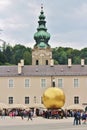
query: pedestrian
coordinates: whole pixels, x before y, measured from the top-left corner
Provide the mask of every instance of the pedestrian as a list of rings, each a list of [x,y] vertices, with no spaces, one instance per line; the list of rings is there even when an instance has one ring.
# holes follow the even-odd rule
[[[79,111],[77,113],[78,123],[80,126],[81,122],[81,112]]]
[[[83,112],[82,117],[83,124],[86,124],[86,120],[87,116],[85,112]]]
[[[78,125],[78,114],[76,110],[74,113],[74,120],[73,125]]]
[[[3,109],[1,114],[1,118],[4,118],[5,120],[5,110]]]
[[[24,112],[23,109],[20,113],[20,115],[23,121],[24,117]]]
[[[33,114],[32,110],[29,110],[28,113],[28,121],[29,119],[32,120]]]

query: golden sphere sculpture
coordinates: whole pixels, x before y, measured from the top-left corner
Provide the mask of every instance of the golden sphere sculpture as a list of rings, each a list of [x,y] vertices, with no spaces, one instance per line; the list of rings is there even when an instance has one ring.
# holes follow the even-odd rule
[[[42,99],[44,106],[48,109],[57,109],[63,107],[65,103],[65,96],[64,92],[60,89],[55,87],[51,87],[47,89],[46,89],[44,93],[43,94]]]

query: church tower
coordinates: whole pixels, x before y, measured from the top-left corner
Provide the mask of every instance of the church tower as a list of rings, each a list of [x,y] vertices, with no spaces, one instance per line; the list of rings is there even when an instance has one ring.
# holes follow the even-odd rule
[[[37,31],[34,35],[34,40],[36,41],[36,45],[35,43],[33,50],[32,51],[32,65],[50,65],[52,61],[51,62],[52,58],[52,50],[49,44],[48,45],[49,38],[50,40],[50,35],[47,31],[45,17],[43,10],[43,6],[41,6],[41,11],[39,17],[38,26]]]

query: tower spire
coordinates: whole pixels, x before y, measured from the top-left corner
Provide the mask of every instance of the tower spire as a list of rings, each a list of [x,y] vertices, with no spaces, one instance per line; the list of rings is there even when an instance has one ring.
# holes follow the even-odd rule
[[[46,24],[45,17],[43,9],[43,4],[41,4],[41,12],[40,12],[38,24],[39,24],[37,30],[38,31],[34,34],[34,38],[36,42],[36,43],[34,47],[42,48],[46,48],[51,46],[48,44],[49,38],[50,40],[50,35],[47,31]]]
[[[41,11],[43,11],[43,4],[41,2]]]

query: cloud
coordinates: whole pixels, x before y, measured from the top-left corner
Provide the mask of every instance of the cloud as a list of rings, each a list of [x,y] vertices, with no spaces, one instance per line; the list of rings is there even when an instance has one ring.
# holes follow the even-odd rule
[[[62,45],[63,46],[69,46],[74,48],[76,47],[77,48],[86,47],[87,45],[87,35],[86,37],[87,31],[87,0],[62,0],[64,1],[56,0],[53,1],[47,0],[5,0],[0,0],[0,7],[1,5],[0,12],[0,29],[4,29],[3,30],[0,36],[3,40],[7,40],[5,41],[12,43],[10,44],[17,43],[23,44],[27,46],[32,46],[36,43],[35,42],[33,38],[34,33],[37,31],[38,23],[38,17],[40,13],[41,3],[43,3],[45,16],[46,16],[46,24],[48,31],[51,35],[51,38],[49,42],[52,46],[53,47]]]
[[[11,0],[0,0],[0,11],[2,11],[6,9],[7,7],[11,5]]]

